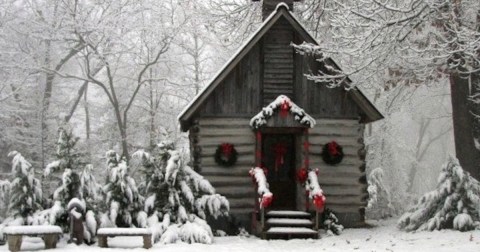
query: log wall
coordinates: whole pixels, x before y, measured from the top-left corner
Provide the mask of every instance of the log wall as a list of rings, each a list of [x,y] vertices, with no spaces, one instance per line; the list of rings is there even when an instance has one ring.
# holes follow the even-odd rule
[[[362,225],[364,220],[364,213],[368,198],[367,186],[365,176],[365,152],[363,138],[364,125],[360,124],[355,120],[323,119],[317,118],[317,124],[314,129],[310,129],[309,139],[310,145],[310,168],[319,168],[319,182],[327,198],[326,206],[338,214],[341,223],[347,223],[348,226]],[[334,165],[329,165],[324,162],[321,156],[323,145],[331,141],[335,141],[343,147],[344,158],[341,163]]]
[[[249,118],[201,118],[198,122],[197,145],[199,149],[199,158],[198,162],[201,168],[201,173],[215,188],[217,192],[227,197],[230,202],[231,214],[248,214],[253,211],[255,195],[251,178],[249,176],[248,171],[254,166],[255,156],[255,135],[249,125]],[[221,167],[215,162],[214,157],[218,145],[226,142],[233,144],[238,153],[238,158],[236,164],[231,167]]]

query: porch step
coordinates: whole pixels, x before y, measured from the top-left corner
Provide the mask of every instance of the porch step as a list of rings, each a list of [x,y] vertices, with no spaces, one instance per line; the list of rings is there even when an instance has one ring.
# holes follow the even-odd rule
[[[313,226],[313,222],[309,219],[302,219],[282,218],[268,218],[266,222],[267,225],[271,227],[275,226],[278,227],[278,226],[283,227],[311,227]]]
[[[266,232],[266,234],[288,234],[307,235],[316,235],[318,232],[310,228],[302,227],[270,227]]]
[[[273,210],[275,211],[271,211],[267,212],[266,216],[270,218],[270,217],[289,218],[311,218],[311,217],[310,213],[301,211],[282,210]]]

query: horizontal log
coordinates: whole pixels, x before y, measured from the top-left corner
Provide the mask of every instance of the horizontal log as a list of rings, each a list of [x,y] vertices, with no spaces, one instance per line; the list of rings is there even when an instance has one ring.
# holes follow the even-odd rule
[[[250,136],[217,136],[213,137],[203,136],[205,137],[199,136],[198,139],[198,145],[202,146],[203,145],[210,145],[214,144],[218,145],[224,143],[230,143],[235,145],[238,144],[246,144],[248,143],[255,144],[255,138],[253,134]]]
[[[236,164],[237,165],[235,165],[231,167],[211,166],[207,166],[203,165],[201,169],[201,174],[205,176],[249,176],[248,173],[252,167],[253,166],[240,166]]]
[[[218,128],[202,127],[198,134],[198,136],[235,136],[245,135],[249,136],[254,134],[254,132],[251,127],[247,124],[245,125],[241,125],[244,127],[238,128],[229,128],[231,127]]]
[[[344,195],[340,196],[332,196],[328,197],[327,195],[327,199],[326,202],[328,202],[328,204],[341,205],[350,205],[361,206],[365,206],[366,202],[362,198],[362,196],[347,196]]]
[[[199,120],[198,124],[201,126],[207,126],[218,125],[222,126],[231,125],[249,125],[250,118],[227,118],[221,117],[223,118],[203,118]],[[199,129],[202,130],[202,128]]]
[[[252,179],[248,176],[238,176],[234,177],[230,176],[204,176],[214,187],[229,186],[243,186],[246,188],[248,188],[252,186]]]
[[[253,210],[255,204],[254,199],[255,198],[244,198],[240,199],[228,199],[230,204],[230,207],[233,211],[233,209],[244,208],[250,208]]]
[[[237,215],[243,214],[242,215],[246,214],[250,214],[252,213],[254,208],[252,207],[254,206],[252,206],[245,208],[232,208],[232,206],[230,206],[230,212],[228,213],[232,214]]]
[[[365,205],[351,205],[335,204],[329,203],[327,198],[327,201],[325,205],[325,207],[330,209],[336,213],[358,213],[358,212],[360,209],[365,207]]]
[[[251,144],[249,145],[235,145],[234,147],[237,152],[240,156],[241,153],[242,155],[249,154],[254,154],[255,150],[255,146]],[[218,147],[219,146],[205,146],[207,147],[202,147],[201,150],[202,155],[209,156],[213,156],[215,153]]]
[[[293,62],[293,49],[291,52],[287,53],[283,53],[275,52],[265,53],[264,55],[264,59],[292,59]]]
[[[353,195],[361,197],[365,192],[367,186],[365,185],[352,185],[336,186],[326,185],[320,184],[321,187],[324,192],[325,195],[341,196],[346,195]]]
[[[316,124],[314,130],[313,129],[309,130],[309,135],[314,136],[320,135],[341,136],[350,136],[361,137],[360,131],[360,127],[350,126],[346,126],[324,125],[320,125]]]
[[[276,73],[272,74],[266,73],[264,75],[264,79],[286,79],[293,80],[293,74],[289,73]],[[293,87],[291,86],[289,87],[293,89]]]
[[[255,162],[254,157],[252,156],[250,156],[246,158],[238,158],[236,164],[235,162],[235,166],[248,166],[253,167]],[[212,158],[208,158],[202,158],[201,161],[201,166],[218,166],[213,157]]]
[[[335,165],[322,165],[318,167],[311,167],[314,168],[319,168],[319,176],[321,176],[323,174],[340,173],[351,172],[355,172],[359,174],[363,174],[364,173],[360,171],[359,166],[355,166],[349,165],[342,163]]]
[[[277,47],[279,48],[264,47],[264,50],[265,54],[272,53],[277,53],[284,54],[288,53],[293,54],[293,48],[289,47]],[[292,70],[293,72],[293,67]]]
[[[355,127],[359,125],[358,121],[357,120],[347,119],[329,119],[319,118],[315,118],[317,121],[317,125],[315,126],[330,125],[336,127],[336,126],[340,126]],[[319,130],[321,130],[316,127],[310,130],[311,132],[314,131]]]
[[[319,176],[332,177],[338,176],[339,177],[343,177],[360,178],[364,173],[361,172],[357,169],[352,169],[349,171],[345,171],[341,172],[336,170],[327,169],[329,170],[323,169],[321,169],[319,173]]]
[[[337,142],[339,145],[346,146],[356,147],[360,148],[361,146],[358,142],[358,138],[346,136],[327,136],[325,135],[321,136],[317,135],[313,136],[311,134],[308,138],[310,145],[322,145],[322,146],[327,143],[333,141]]]
[[[275,70],[287,69],[285,70],[291,70],[293,69],[293,65],[291,64],[276,64],[270,63],[272,64],[265,65],[264,68],[265,71],[276,69]]]
[[[216,192],[228,198],[229,199],[240,198],[251,199],[253,200],[256,194],[252,184],[252,186],[248,187],[240,186],[226,186],[216,187]]]
[[[353,185],[357,185],[358,186],[363,185],[358,181],[359,177],[346,177],[326,176],[320,176],[319,179],[319,183],[320,185],[331,186]]]
[[[338,166],[336,165],[330,165],[325,163],[321,157],[315,156],[310,156],[309,161],[310,167],[315,168],[319,168],[321,169],[325,167],[331,167],[333,168]],[[357,158],[350,158],[344,157],[344,158],[341,163],[344,165],[354,167],[360,167],[363,163],[363,161]]]
[[[281,79],[277,80],[267,79],[265,79],[264,78],[263,83],[268,84],[291,84],[292,82],[292,80],[285,80]]]
[[[348,155],[350,156],[358,159],[358,152],[361,147],[360,145],[351,146],[347,145],[342,145],[342,150],[344,154],[344,155]],[[309,149],[311,154],[316,155],[320,155],[322,152],[325,144],[329,142],[325,142],[323,143],[318,143],[314,144],[310,143],[310,145]]]

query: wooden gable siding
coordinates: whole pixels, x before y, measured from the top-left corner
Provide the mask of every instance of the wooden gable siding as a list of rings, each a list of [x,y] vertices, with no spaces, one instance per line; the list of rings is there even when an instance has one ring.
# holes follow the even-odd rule
[[[324,83],[315,83],[314,81],[308,80],[305,74],[317,74],[321,66],[319,62],[315,61],[313,57],[308,57],[299,54],[295,54],[295,91],[294,89],[295,96],[294,100],[300,107],[304,108],[306,112],[315,117],[324,118],[337,118],[358,119],[361,112],[361,110],[351,97],[351,93],[342,88],[328,88]],[[295,43],[300,44],[302,41],[298,34],[295,38]]]
[[[258,113],[259,109],[261,109],[261,83],[263,76],[261,53],[262,47],[260,42],[251,49],[251,50],[225,79],[215,90],[208,99],[201,110],[201,115],[210,116],[240,116],[238,115],[249,116]]]
[[[283,17],[278,20],[264,36],[263,42],[264,50],[263,96],[263,106],[267,105],[280,95],[284,95],[293,98],[294,92],[293,83],[294,85],[294,54],[293,49],[290,45],[294,38],[294,32],[293,28],[287,20]]]

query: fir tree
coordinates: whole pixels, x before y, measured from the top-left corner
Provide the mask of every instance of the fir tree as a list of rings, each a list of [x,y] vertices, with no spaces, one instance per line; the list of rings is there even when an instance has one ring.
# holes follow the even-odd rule
[[[133,178],[128,175],[128,167],[125,161],[120,159],[116,152],[112,151],[107,151],[107,177],[106,184],[103,189],[105,196],[105,208],[109,210],[103,217],[101,222],[102,226],[107,226],[112,225],[120,227],[129,227],[133,226],[142,227],[146,226],[146,215],[142,210],[144,198],[139,193],[135,182]]]
[[[71,129],[67,127],[61,127],[58,129],[59,135],[56,145],[56,153],[54,154],[55,160],[47,165],[44,172],[44,176],[49,176],[53,172],[60,172],[61,175],[65,169],[70,169],[76,172],[78,172],[84,167],[85,163],[81,161],[82,154],[77,151],[75,146],[80,138],[74,136]]]
[[[391,202],[391,197],[389,192],[386,186],[383,181],[384,174],[382,168],[376,168],[369,174],[368,179],[368,183],[369,185],[367,189],[369,194],[369,199],[368,204],[366,210],[366,214],[369,219],[382,219],[387,218],[393,216],[394,212],[394,208]]]
[[[8,157],[13,157],[12,164],[12,174],[14,178],[11,183],[10,198],[8,209],[8,215],[14,218],[23,218],[23,224],[28,224],[28,219],[32,216],[34,212],[41,209],[42,195],[42,191],[40,181],[34,177],[34,169],[32,166],[20,153],[14,151],[9,153]]]
[[[468,172],[464,172],[456,158],[451,157],[440,173],[436,189],[424,195],[416,205],[399,219],[398,227],[407,231],[420,230],[456,229],[462,231],[469,230],[480,227],[480,183],[472,177]]]
[[[184,163],[181,153],[175,150],[172,144],[161,143],[157,146],[155,158],[148,153],[141,151],[135,152],[134,157],[142,161],[146,174],[154,174],[147,178],[145,210],[149,215],[149,226],[155,229],[154,239],[166,243],[170,243],[180,240],[191,243],[192,242],[211,243],[213,238],[212,232],[205,220],[209,215],[215,218],[221,215],[227,215],[229,210],[229,204],[226,198],[216,193],[214,189],[209,182]],[[158,221],[162,218],[162,222]]]

